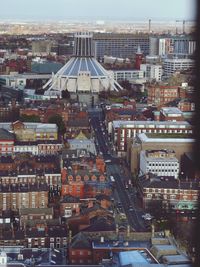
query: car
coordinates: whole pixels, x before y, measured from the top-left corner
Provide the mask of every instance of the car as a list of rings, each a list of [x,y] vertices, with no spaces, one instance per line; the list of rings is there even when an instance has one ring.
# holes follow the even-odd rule
[[[152,217],[149,213],[145,213],[147,214],[142,215],[142,217],[144,220],[148,220],[149,221],[153,219],[153,215]]]

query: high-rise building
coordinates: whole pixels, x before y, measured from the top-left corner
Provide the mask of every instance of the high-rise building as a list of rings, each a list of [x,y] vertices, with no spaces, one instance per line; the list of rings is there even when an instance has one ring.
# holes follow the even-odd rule
[[[170,54],[174,54],[178,56],[189,56],[193,55],[196,49],[196,42],[195,38],[191,35],[177,35],[175,36],[151,36],[149,41],[150,45],[149,51],[150,55],[153,55],[166,56]]]
[[[148,55],[149,53],[149,36],[144,34],[133,34],[111,33],[99,33],[94,35],[95,57],[98,59],[103,59],[104,55],[122,58],[128,58],[133,59],[138,49],[138,46],[140,46],[141,51],[144,55]]]
[[[159,81],[161,81],[163,70],[161,65],[149,64],[141,64],[140,66],[140,70],[144,71],[145,75],[145,78],[150,81],[154,80]]]

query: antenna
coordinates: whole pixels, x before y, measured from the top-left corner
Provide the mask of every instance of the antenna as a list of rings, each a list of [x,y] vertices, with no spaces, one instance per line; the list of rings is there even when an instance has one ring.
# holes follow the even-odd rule
[[[149,19],[149,35],[151,32],[151,19]]]

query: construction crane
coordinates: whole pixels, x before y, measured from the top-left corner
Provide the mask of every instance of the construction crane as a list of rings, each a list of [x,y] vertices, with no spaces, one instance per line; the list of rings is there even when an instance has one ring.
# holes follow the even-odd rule
[[[182,34],[183,34],[187,33],[185,32],[186,22],[196,22],[193,20],[176,20],[176,23],[178,22],[182,22]],[[176,26],[176,34],[178,34],[178,30],[177,23]]]

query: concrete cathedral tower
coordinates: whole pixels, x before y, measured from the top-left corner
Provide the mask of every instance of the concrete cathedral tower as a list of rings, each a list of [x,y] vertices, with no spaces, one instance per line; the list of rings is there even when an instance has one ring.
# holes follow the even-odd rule
[[[93,35],[90,33],[76,33],[74,37],[75,42],[74,49],[74,54],[71,58],[56,74],[52,74],[52,78],[44,85],[45,95],[48,95],[57,97],[61,97],[61,92],[66,89],[70,94],[71,98],[76,98],[78,95],[79,101],[84,96],[88,99],[91,95],[96,98],[101,91],[115,90],[117,91],[123,89],[113,78],[113,75],[108,71],[104,69],[101,65],[94,57]],[[83,100],[83,102],[88,102],[87,100]]]

